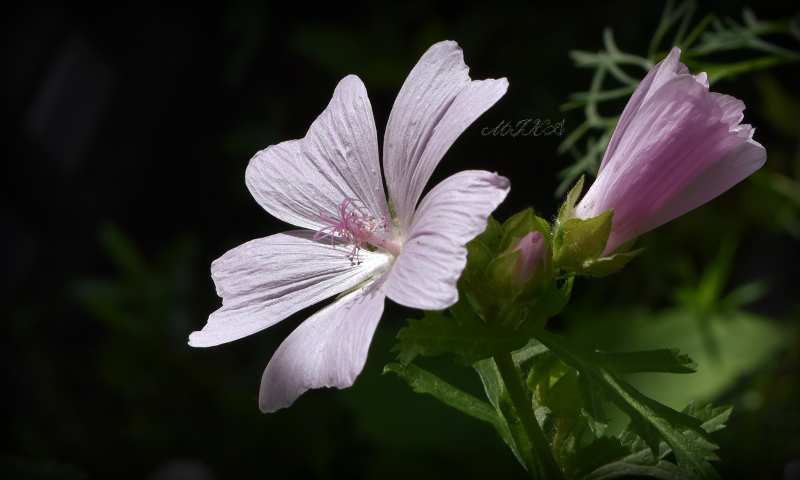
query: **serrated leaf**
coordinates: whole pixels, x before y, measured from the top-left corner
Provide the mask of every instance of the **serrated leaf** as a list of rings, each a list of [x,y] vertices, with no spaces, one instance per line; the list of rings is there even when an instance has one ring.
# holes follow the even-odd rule
[[[474,418],[490,423],[524,466],[525,459],[520,455],[508,425],[501,413],[499,406],[488,404],[457,388],[433,374],[414,365],[389,364],[384,369],[383,373],[393,372],[402,380],[413,388],[413,392],[430,394],[438,400]]]
[[[385,366],[383,373],[393,372],[417,392],[430,394],[447,405],[480,420],[492,423],[499,432],[502,421],[494,407],[455,387],[433,374],[414,365],[404,365],[393,363]]]
[[[604,353],[597,354],[597,361],[603,366],[617,373],[657,372],[674,373],[695,373],[697,365],[686,354],[680,355],[678,348],[636,352]]]
[[[718,474],[708,462],[719,459],[713,453],[713,441],[702,427],[703,421],[687,414],[678,412],[647,397],[639,392],[629,384],[615,375],[611,370],[602,366],[603,354],[586,350],[571,344],[563,338],[548,332],[542,332],[536,336],[540,341],[557,354],[568,364],[578,369],[580,375],[579,384],[584,395],[584,405],[589,414],[598,421],[594,415],[604,415],[602,405],[590,404],[587,409],[586,396],[599,390],[608,395],[613,402],[629,417],[637,435],[643,439],[654,456],[658,456],[660,439],[664,440],[674,452],[679,464],[688,474],[694,470],[704,478],[718,478]],[[684,435],[683,430],[690,430],[693,435]],[[697,436],[702,437],[702,441],[696,441]]]
[[[580,480],[609,480],[622,477],[635,476],[640,476],[651,477],[663,480],[699,480],[702,478],[695,474],[686,472],[677,465],[673,463],[663,460],[658,461],[655,465],[644,465],[627,461],[629,457],[625,459],[605,465],[580,478]],[[650,455],[650,451],[645,451],[646,455]]]
[[[585,475],[581,480],[608,480],[630,475],[648,476],[668,480],[700,480],[705,478],[695,472],[688,472],[671,462],[662,459],[672,451],[666,442],[659,442],[660,458],[655,458],[647,445],[635,433],[633,428],[630,424],[619,436],[621,443],[631,449],[631,454],[617,461],[605,465]],[[693,405],[689,404],[683,411],[703,422],[702,426],[707,432],[716,431],[724,427],[724,423],[730,415],[732,408],[728,406],[712,408],[708,406],[696,412],[693,411]],[[683,435],[694,435],[690,430],[684,430]]]
[[[437,312],[427,312],[422,320],[408,319],[409,326],[400,330],[397,337],[400,341],[391,351],[401,351],[397,358],[406,365],[419,355],[433,356],[451,352],[456,354],[455,363],[463,365],[470,365],[478,361],[498,354],[520,349],[528,342],[528,335],[513,329],[481,322],[458,323]]]

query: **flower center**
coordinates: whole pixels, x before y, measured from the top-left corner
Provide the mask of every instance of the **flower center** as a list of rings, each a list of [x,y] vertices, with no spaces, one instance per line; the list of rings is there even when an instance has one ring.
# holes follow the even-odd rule
[[[318,214],[319,218],[330,225],[321,229],[314,235],[313,242],[331,236],[331,244],[335,247],[335,235],[344,240],[346,245],[354,247],[349,257],[352,264],[359,264],[358,254],[360,249],[370,245],[377,247],[395,256],[399,255],[402,247],[399,243],[392,242],[380,237],[377,233],[387,231],[391,222],[386,218],[370,217],[365,206],[357,206],[356,203],[364,204],[359,199],[347,197],[338,208],[339,220],[332,219],[321,213]]]

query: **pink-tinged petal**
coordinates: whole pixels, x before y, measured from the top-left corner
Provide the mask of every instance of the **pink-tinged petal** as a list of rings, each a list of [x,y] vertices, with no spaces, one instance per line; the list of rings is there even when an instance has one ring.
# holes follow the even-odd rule
[[[466,264],[466,243],[485,230],[488,217],[504,199],[510,190],[509,179],[486,171],[463,171],[446,179],[431,190],[421,201],[400,255],[387,275],[385,290],[388,297],[396,302],[409,307],[430,310],[441,310],[454,304],[458,300],[457,282]]]
[[[470,82],[464,86],[436,126],[426,147],[417,164],[407,166],[413,169],[409,179],[405,183],[405,193],[395,200],[395,206],[400,226],[401,235],[407,234],[412,221],[416,204],[432,173],[444,155],[460,135],[481,115],[493,105],[506,93],[508,86],[508,81],[504,78],[499,80],[492,79]]]
[[[643,103],[668,80],[676,75],[688,74],[689,70],[683,63],[679,62],[680,52],[679,47],[673,47],[669,55],[651,69],[636,89],[631,98],[624,109],[605,154],[598,173],[602,172],[609,160],[615,152],[622,137]]]
[[[370,343],[384,307],[383,279],[379,279],[367,286],[340,299],[306,320],[285,339],[268,364],[262,377],[259,399],[260,408],[265,414],[291,405],[307,389],[326,387],[345,388],[351,386],[364,367]]]
[[[735,102],[722,102],[720,96],[709,94],[704,86],[688,75],[679,75],[668,81],[642,106],[619,143],[617,150],[590,190],[577,206],[576,215],[580,218],[591,218],[611,209],[615,209],[612,232],[605,253],[612,251],[623,242],[641,233],[640,226],[656,214],[674,197],[698,176],[734,147],[748,140],[753,131],[744,125],[731,129],[729,122],[736,109]]]
[[[520,251],[520,255],[515,270],[515,278],[517,286],[520,287],[528,280],[542,261],[547,262],[547,245],[543,234],[538,231],[532,231],[522,238],[512,250],[511,252]]]
[[[766,162],[766,151],[763,146],[751,139],[731,150],[688,185],[655,215],[642,225],[641,233],[649,231],[712,200],[746,178],[760,168]]]
[[[353,248],[344,245],[332,246],[329,239],[313,242],[314,231],[294,231],[250,241],[228,252],[212,264],[212,275],[218,294],[223,300],[223,306],[212,314],[204,328],[190,334],[189,345],[196,347],[207,347],[229,342],[260,331],[313,304],[358,285],[389,268],[393,257],[383,252],[359,251],[359,264],[353,265],[348,256]]]
[[[315,120],[305,138],[271,146],[255,155],[247,168],[246,183],[254,198],[272,215],[291,224],[315,230],[329,225],[318,217],[320,213],[330,218],[338,218],[337,208],[348,197],[360,200],[368,209],[371,216],[389,218],[389,213],[380,172],[377,136],[370,103],[364,85],[358,77],[352,75],[345,78],[337,85],[330,103],[322,114]]]
[[[464,62],[462,49],[454,41],[444,41],[434,45],[427,50],[410,73],[396,99],[388,121],[384,142],[384,172],[389,193],[399,218],[404,218],[413,213],[413,204],[410,212],[406,211],[410,193],[409,181],[421,158],[433,134],[435,128],[464,86],[470,83],[469,70]]]

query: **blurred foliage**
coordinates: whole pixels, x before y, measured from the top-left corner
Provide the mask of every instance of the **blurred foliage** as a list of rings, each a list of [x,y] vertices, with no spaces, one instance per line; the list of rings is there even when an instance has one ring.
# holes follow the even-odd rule
[[[722,79],[730,79],[742,74],[800,60],[800,50],[785,48],[762,38],[768,35],[789,35],[800,43],[800,18],[765,21],[759,20],[748,6],[743,9],[743,26],[729,18],[719,19],[710,13],[689,30],[693,13],[697,8],[693,0],[685,0],[676,7],[673,0],[668,0],[659,24],[652,38],[646,57],[625,53],[616,46],[611,27],[604,31],[603,38],[605,49],[595,53],[575,50],[569,53],[577,67],[592,68],[596,70],[589,91],[571,94],[571,101],[562,105],[563,110],[584,107],[585,121],[564,139],[558,149],[559,154],[570,152],[575,159],[575,164],[560,172],[558,176],[563,179],[556,190],[556,196],[561,197],[584,172],[595,176],[620,116],[604,117],[599,112],[600,103],[627,97],[633,93],[642,79],[627,74],[622,66],[631,65],[642,67],[644,75],[667,55],[673,46],[681,48],[681,60],[693,73],[706,72],[711,85]],[[737,49],[749,49],[761,55],[747,60],[728,63],[714,63],[705,59],[714,54]],[[602,129],[599,139],[589,136],[585,153],[580,153],[575,144],[592,129]],[[607,73],[624,86],[612,89],[603,89]],[[676,31],[671,43],[665,43],[667,32]]]

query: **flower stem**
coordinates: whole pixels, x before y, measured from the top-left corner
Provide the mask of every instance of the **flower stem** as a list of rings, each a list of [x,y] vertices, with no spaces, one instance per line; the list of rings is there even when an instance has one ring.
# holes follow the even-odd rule
[[[510,353],[505,353],[493,357],[495,363],[506,387],[511,401],[516,409],[520,420],[532,446],[535,455],[541,466],[547,480],[563,480],[563,474],[553,454],[533,411],[530,397],[527,395]]]

